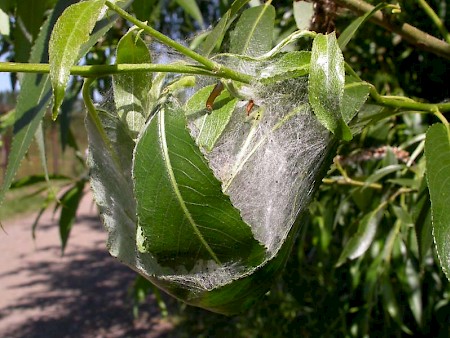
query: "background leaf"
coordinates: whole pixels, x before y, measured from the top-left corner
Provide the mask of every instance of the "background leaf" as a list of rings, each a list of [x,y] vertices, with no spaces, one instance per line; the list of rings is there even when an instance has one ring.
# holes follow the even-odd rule
[[[139,20],[144,22],[149,20],[152,15],[152,12],[154,12],[159,2],[158,0],[134,0],[132,3],[132,9],[136,16]]]
[[[14,48],[14,60],[17,62],[27,62],[29,59],[32,47],[39,33],[41,27],[42,27],[44,18],[46,17],[45,12],[52,8],[56,2],[55,0],[38,0],[34,1],[16,1],[16,10],[15,14],[16,23],[12,32],[13,37],[15,41]]]
[[[254,239],[249,225],[243,222],[238,211],[233,207],[228,197],[222,193],[220,182],[215,178],[206,161],[186,129],[184,113],[180,108],[167,104],[157,112],[141,135],[136,146],[133,164],[133,174],[137,204],[139,249],[144,252],[148,252],[155,256],[160,264],[174,268],[184,266],[188,271],[203,261],[213,261],[217,264],[234,263],[247,265],[248,261],[259,260],[264,256],[264,248]]]
[[[402,317],[402,309],[397,301],[397,298],[393,288],[391,282],[386,275],[383,279],[383,283],[381,283],[381,290],[385,307],[387,311],[394,321],[400,326],[403,331],[409,335],[413,335],[410,329],[404,325]]]
[[[209,34],[202,45],[202,55],[209,56],[212,51],[216,48],[220,47],[223,39],[230,26],[235,19],[240,9],[251,0],[235,0],[232,4],[230,8],[222,17]]]
[[[202,26],[204,25],[203,18],[201,14],[200,10],[195,0],[175,0],[179,5],[179,6],[183,8],[187,14],[188,14],[194,19]]]
[[[424,178],[421,185],[414,210],[413,217],[416,236],[419,249],[419,256],[422,263],[427,253],[431,247],[433,242],[432,230],[431,215],[430,208],[431,210],[430,198],[428,188],[426,184],[426,179]]]
[[[61,205],[61,213],[59,219],[59,225],[60,235],[62,246],[62,252],[64,253],[73,223],[74,223],[77,209],[83,195],[85,186],[87,179],[81,179],[74,184],[68,191],[66,191],[60,199]]]
[[[379,221],[381,217],[383,210],[377,209],[369,213],[364,216],[359,223],[357,232],[352,236],[345,246],[335,266],[339,266],[343,264],[347,258],[351,259],[355,259],[359,257],[365,253],[372,243],[372,242],[375,237]]]
[[[427,132],[426,137],[425,148],[427,181],[430,194],[433,230],[434,239],[441,266],[448,279],[450,279],[450,214],[449,210],[450,200],[450,132],[449,127],[442,124],[434,124]]]
[[[309,100],[315,114],[320,122],[329,130],[339,138],[349,141],[352,137],[351,131],[342,118],[342,100],[344,92],[345,80],[344,61],[342,53],[337,43],[336,38],[334,33],[326,35],[318,34],[313,42],[309,78]]]
[[[43,117],[51,97],[50,82],[47,75],[31,74],[24,74],[21,84],[21,90],[17,99],[17,104],[15,112],[15,121],[13,133],[14,134],[8,161],[7,169],[0,194],[0,204],[3,200],[6,192],[9,188],[19,167],[21,161],[24,156]],[[51,29],[58,17],[70,3],[60,0],[43,26],[36,41],[30,57],[30,62],[48,62],[48,52],[47,47]]]
[[[349,25],[347,27],[340,35],[338,39],[339,48],[344,49],[348,43],[353,37],[356,33],[359,28],[375,13],[379,10],[383,9],[384,8],[389,5],[388,4],[384,2],[380,3],[376,6],[370,11],[369,11],[364,15],[356,19]]]
[[[58,19],[52,32],[49,44],[49,52],[50,74],[52,81],[54,95],[53,118],[56,119],[60,107],[64,98],[66,87],[70,74],[70,69],[78,59],[81,46],[88,41],[89,35],[92,31],[98,19],[104,4],[106,0],[95,0],[91,1],[85,1],[72,5],[66,9]]]
[[[227,11],[214,28],[209,34],[202,45],[202,54],[205,56],[209,56],[216,46],[220,45],[226,32],[227,28],[230,18],[230,11]]]
[[[259,56],[269,51],[272,47],[273,31],[274,27],[275,11],[274,7],[270,5],[262,5],[264,6],[253,7],[244,11],[238,21],[234,30],[231,35],[230,48],[230,52],[236,54],[241,54],[254,57]]]
[[[0,34],[3,35],[8,36],[10,33],[10,26],[9,17],[1,8],[0,10]]]

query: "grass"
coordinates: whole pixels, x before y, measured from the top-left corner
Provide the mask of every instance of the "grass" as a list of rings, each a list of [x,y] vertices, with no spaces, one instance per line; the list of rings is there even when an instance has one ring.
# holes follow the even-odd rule
[[[29,195],[33,192],[31,188],[22,188],[24,189],[13,190],[9,191],[3,204],[0,210],[0,220],[9,220],[13,219],[26,217],[31,215],[38,211],[42,206],[45,196],[42,194],[35,194]]]

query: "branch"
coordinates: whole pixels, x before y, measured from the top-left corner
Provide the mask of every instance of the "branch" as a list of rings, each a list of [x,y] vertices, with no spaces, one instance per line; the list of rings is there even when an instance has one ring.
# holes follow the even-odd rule
[[[87,77],[97,77],[123,73],[144,72],[156,72],[169,73],[190,74],[210,76],[222,78],[230,78],[221,71],[215,72],[206,69],[202,66],[194,65],[172,64],[117,64],[115,65],[101,65],[75,66],[71,67],[71,75]],[[50,64],[0,62],[0,72],[23,73],[49,73],[50,69]]]
[[[137,19],[110,1],[106,1],[105,4],[123,18],[127,20],[164,44],[176,50],[186,56],[198,62],[214,73],[223,74],[225,78],[236,80],[245,83],[250,83],[253,78],[249,75],[241,73],[217,63],[199,54],[187,47],[182,45],[149,26],[144,22]]]
[[[422,7],[425,12],[430,18],[438,29],[448,44],[449,42],[450,44],[450,35],[443,22],[432,8],[426,1],[427,0],[418,0],[419,5]]]
[[[381,184],[377,183],[371,183],[367,184],[366,182],[362,181],[355,180],[347,177],[334,177],[330,178],[325,178],[321,181],[325,184],[334,185],[332,184],[343,185],[354,186],[356,187],[369,188],[377,190],[381,190],[383,187]]]
[[[378,25],[383,27],[392,32],[399,34],[404,39],[410,43],[426,51],[430,52],[447,59],[450,60],[450,44],[420,30],[415,27],[405,23],[401,24],[397,24],[392,22],[380,12],[377,12],[369,19]],[[364,14],[371,11],[374,7],[362,0],[335,0],[335,2],[341,6],[349,9],[359,14]]]

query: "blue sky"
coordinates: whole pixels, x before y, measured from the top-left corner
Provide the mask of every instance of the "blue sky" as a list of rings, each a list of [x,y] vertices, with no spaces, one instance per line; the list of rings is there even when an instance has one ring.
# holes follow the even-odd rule
[[[10,74],[8,73],[0,73],[0,92],[7,91],[11,91],[10,76]]]

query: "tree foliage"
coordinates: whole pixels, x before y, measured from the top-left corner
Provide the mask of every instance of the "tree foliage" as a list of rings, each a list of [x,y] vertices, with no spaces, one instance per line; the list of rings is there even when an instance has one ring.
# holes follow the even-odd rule
[[[444,27],[449,16],[442,2],[397,4],[381,3],[375,8],[359,0],[316,1],[315,7],[284,1],[247,8],[249,0],[219,1],[218,10],[189,1],[116,1],[93,0],[87,1],[35,1],[37,16],[29,17],[19,1],[1,1],[0,10],[10,15],[10,35],[2,36],[2,53],[22,64],[1,63],[1,71],[24,72],[15,115],[13,142],[1,194],[3,198],[33,137],[39,134],[40,122],[53,97],[53,117],[63,121],[82,86],[77,76],[85,78],[83,94],[87,108],[90,182],[109,235],[108,250],[151,282],[185,302],[227,315],[246,311],[225,325],[226,319],[181,306],[182,321],[193,333],[206,335],[222,333],[246,337],[259,335],[344,336],[423,334],[436,336],[449,334],[449,316],[450,222],[447,209],[450,201],[450,127],[445,115],[450,109],[445,76],[450,56],[450,35]],[[60,199],[60,231],[64,249],[87,177],[76,177]],[[218,19],[213,29],[192,38],[188,47],[166,36],[181,36],[163,19],[174,12],[173,28],[191,33]],[[113,103],[99,107],[92,102],[92,83],[101,92],[113,85]],[[312,32],[296,30],[311,19],[312,12]],[[69,137],[61,139],[61,146],[77,146]],[[70,127],[61,122],[62,135],[70,135]],[[161,44],[150,43],[149,36]]]

